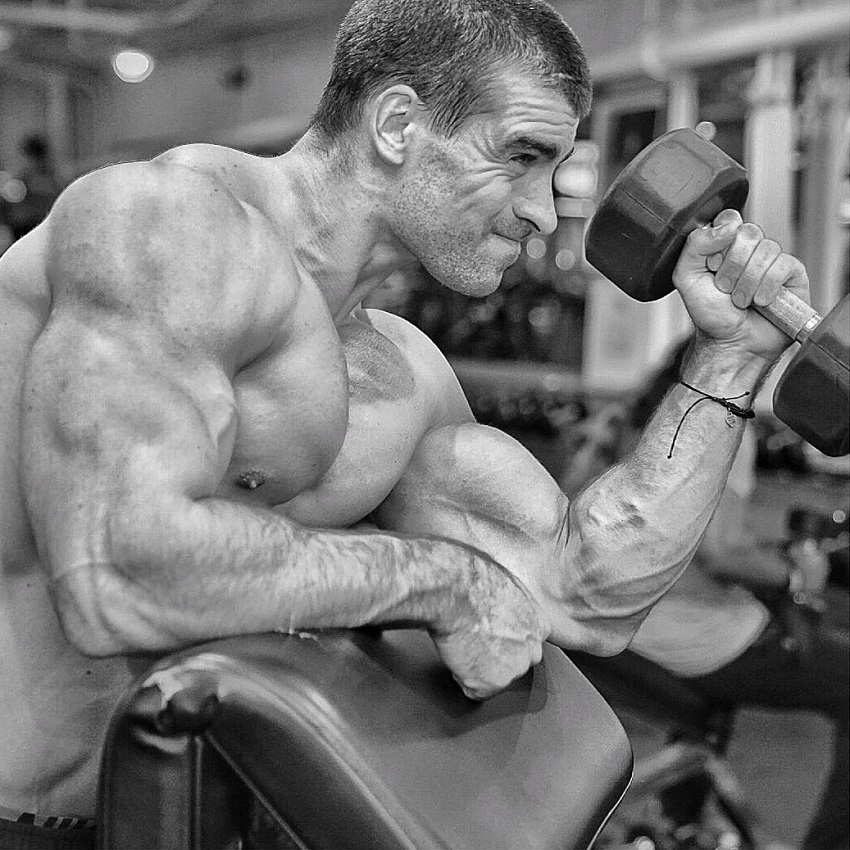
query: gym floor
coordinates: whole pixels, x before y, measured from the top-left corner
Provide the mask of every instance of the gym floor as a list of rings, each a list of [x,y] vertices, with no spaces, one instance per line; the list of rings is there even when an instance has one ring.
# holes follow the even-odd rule
[[[829,723],[814,713],[743,709],[736,714],[735,730],[727,755],[730,763],[767,831],[777,840],[792,847],[799,845],[818,800],[828,767],[831,745],[831,728]],[[798,475],[789,473],[760,471],[753,503],[753,520],[757,537],[766,541],[783,540],[785,515],[790,506],[800,505],[830,513],[839,508],[846,511],[850,502],[850,483],[847,478],[829,475]],[[630,718],[623,718],[631,737],[636,756],[652,751],[660,742],[655,732]],[[830,617],[835,623],[847,628],[850,611],[850,596],[845,589],[832,588],[829,597]]]

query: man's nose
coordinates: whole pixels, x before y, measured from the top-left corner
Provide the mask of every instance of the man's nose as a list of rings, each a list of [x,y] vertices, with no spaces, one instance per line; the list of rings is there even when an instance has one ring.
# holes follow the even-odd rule
[[[557,227],[557,217],[555,209],[554,194],[551,185],[545,188],[539,187],[533,192],[518,198],[514,206],[514,210],[517,217],[531,223],[539,234],[545,236],[551,235]]]

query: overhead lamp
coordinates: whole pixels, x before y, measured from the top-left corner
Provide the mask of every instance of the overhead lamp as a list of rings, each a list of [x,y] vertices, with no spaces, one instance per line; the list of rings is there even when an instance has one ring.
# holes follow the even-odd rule
[[[130,83],[139,83],[148,78],[154,69],[154,61],[152,56],[144,51],[133,49],[123,49],[113,54],[111,62],[113,70],[122,81]]]

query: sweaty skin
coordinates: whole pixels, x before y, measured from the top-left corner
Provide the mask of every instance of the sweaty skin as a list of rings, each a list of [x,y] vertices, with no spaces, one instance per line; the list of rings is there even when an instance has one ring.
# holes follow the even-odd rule
[[[212,146],[181,147],[149,163],[127,163],[87,175],[64,192],[46,221],[0,259],[0,493],[0,600],[0,717],[0,807],[61,816],[93,814],[99,749],[116,698],[158,653],[223,635],[383,623],[425,627],[464,692],[478,699],[499,691],[540,659],[543,639],[608,655],[624,648],[646,611],[683,570],[714,508],[741,435],[718,405],[698,405],[667,460],[672,433],[694,396],[679,386],[666,399],[631,460],[606,473],[571,504],[521,445],[475,422],[448,363],[424,335],[397,317],[357,307],[389,275],[419,261],[444,284],[475,296],[494,291],[526,235],[555,230],[552,177],[573,146],[577,119],[560,93],[508,74],[494,90],[494,107],[472,117],[451,140],[431,130],[426,111],[410,87],[395,84],[370,101],[349,171],[339,171],[309,135],[283,157],[267,160]],[[781,335],[733,304],[771,298],[788,281],[805,297],[805,281],[781,254],[772,265],[748,262],[768,240],[733,214],[689,238],[676,281],[702,333],[685,378],[708,393],[732,395],[754,389],[782,346]],[[726,251],[717,279],[706,271],[706,257]],[[348,530],[373,515],[377,530]]]

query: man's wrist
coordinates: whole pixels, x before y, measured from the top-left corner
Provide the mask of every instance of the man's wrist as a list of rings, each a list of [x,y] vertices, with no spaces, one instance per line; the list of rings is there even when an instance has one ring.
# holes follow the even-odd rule
[[[742,407],[750,406],[757,392],[775,361],[743,350],[733,344],[697,335],[682,368],[681,378],[704,393],[721,397],[729,397],[749,391],[748,404],[741,404]]]
[[[420,586],[418,607],[420,611],[422,623],[428,630],[436,634],[447,634],[456,630],[458,623],[465,621],[472,615],[473,606],[470,599],[470,589],[481,581],[480,575],[481,565],[475,551],[460,543],[448,539],[432,538],[425,541],[428,553],[423,562],[422,540],[411,540],[411,557],[424,566],[423,570],[416,569]]]

